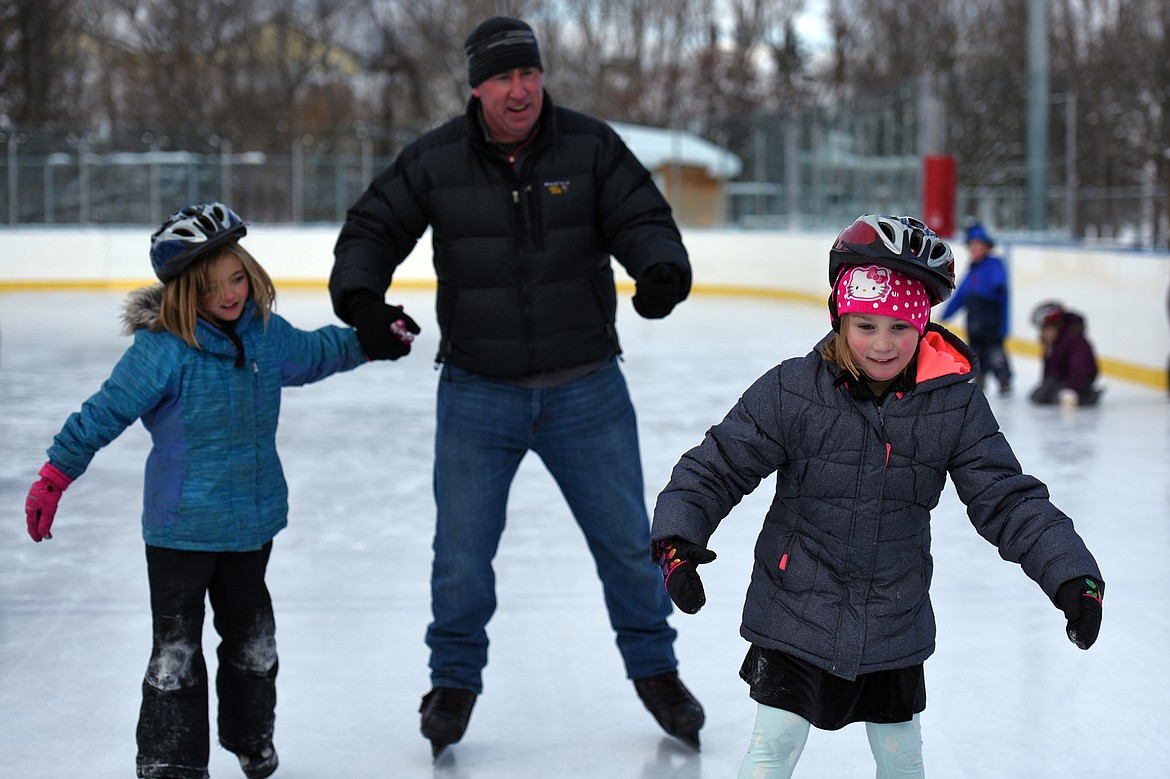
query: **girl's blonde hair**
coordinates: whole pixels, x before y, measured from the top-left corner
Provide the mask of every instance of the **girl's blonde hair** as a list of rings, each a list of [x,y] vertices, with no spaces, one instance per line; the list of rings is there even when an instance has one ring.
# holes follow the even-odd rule
[[[846,335],[847,323],[852,315],[848,313],[841,316],[839,329],[832,338],[824,344],[821,350],[821,355],[824,360],[834,364],[843,371],[848,373],[856,380],[861,380],[861,373],[854,360],[848,344]]]
[[[254,257],[237,242],[230,242],[194,262],[173,279],[164,283],[159,316],[152,330],[167,330],[193,347],[200,348],[195,335],[197,320],[202,313],[199,307],[199,298],[213,291],[216,281],[212,276],[212,269],[215,263],[226,254],[232,254],[239,258],[249,282],[249,298],[255,301],[260,310],[263,322],[266,327],[275,300],[276,292],[270,277]]]

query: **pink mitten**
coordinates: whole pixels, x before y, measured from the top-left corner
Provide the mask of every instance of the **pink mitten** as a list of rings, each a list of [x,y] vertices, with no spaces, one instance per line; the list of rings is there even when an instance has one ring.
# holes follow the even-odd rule
[[[72,480],[50,463],[46,462],[39,473],[40,479],[32,485],[26,501],[26,516],[28,533],[34,541],[39,542],[43,539],[52,538],[50,530],[62,492],[71,484]]]

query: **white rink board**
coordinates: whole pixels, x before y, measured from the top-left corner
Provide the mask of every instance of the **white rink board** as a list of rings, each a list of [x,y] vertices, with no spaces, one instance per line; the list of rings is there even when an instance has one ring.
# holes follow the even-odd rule
[[[1087,315],[1090,336],[1101,358],[1135,368],[1149,384],[1154,371],[1160,381],[1170,353],[1170,324],[1167,319],[1167,282],[1170,277],[1170,255],[1166,252],[1098,249],[1060,245],[1005,243],[996,248],[1009,264],[1013,284],[1010,339],[1026,349],[1036,343],[1037,334],[1030,322],[1030,312],[1039,301],[1056,298]],[[683,233],[694,267],[696,292],[758,290],[818,302],[828,296],[827,255],[834,233],[690,229]],[[150,281],[148,250],[153,225],[132,227],[0,228],[0,290],[46,284],[130,284]],[[244,242],[278,284],[323,284],[328,280],[339,224],[303,226],[253,224]],[[394,277],[403,287],[433,284],[429,232]],[[961,279],[968,261],[964,245],[955,244],[958,274]],[[618,268],[619,283],[630,282]]]

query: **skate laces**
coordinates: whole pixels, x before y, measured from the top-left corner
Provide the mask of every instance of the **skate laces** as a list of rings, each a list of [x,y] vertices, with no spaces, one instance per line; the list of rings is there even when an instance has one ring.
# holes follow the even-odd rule
[[[447,717],[462,718],[469,713],[477,695],[472,691],[454,688],[444,688],[440,687],[432,690],[423,697],[420,712],[430,707],[429,713]]]
[[[681,704],[690,702],[691,697],[685,693],[681,681],[676,673],[669,673],[644,678],[639,680],[643,689],[645,697],[653,698],[656,704],[672,707]]]
[[[241,769],[248,779],[264,779],[272,775],[278,766],[278,758],[272,743],[261,748],[258,752],[250,754],[241,754],[237,755]]]

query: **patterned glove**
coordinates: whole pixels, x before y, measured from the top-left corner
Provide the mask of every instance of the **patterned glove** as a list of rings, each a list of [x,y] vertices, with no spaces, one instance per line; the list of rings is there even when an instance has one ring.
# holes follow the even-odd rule
[[[702,546],[676,537],[666,539],[651,543],[651,558],[661,568],[666,589],[674,604],[682,611],[688,614],[696,614],[705,603],[705,591],[696,567],[700,564],[708,563],[716,559],[716,553]]]
[[[1058,588],[1056,601],[1066,616],[1067,622],[1066,631],[1070,640],[1080,648],[1086,650],[1090,648],[1097,639],[1102,619],[1102,608],[1104,584],[1089,575],[1067,581]]]
[[[27,529],[30,536],[36,542],[52,538],[50,531],[62,492],[71,484],[72,480],[50,463],[46,462],[38,474],[41,478],[33,484],[26,499],[26,513]]]
[[[420,332],[420,327],[401,307],[388,305],[371,292],[362,290],[351,294],[347,312],[349,321],[355,328],[364,353],[371,360],[395,360],[409,353],[414,336]]]

